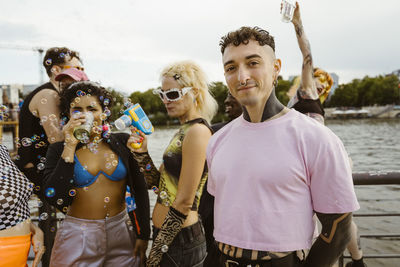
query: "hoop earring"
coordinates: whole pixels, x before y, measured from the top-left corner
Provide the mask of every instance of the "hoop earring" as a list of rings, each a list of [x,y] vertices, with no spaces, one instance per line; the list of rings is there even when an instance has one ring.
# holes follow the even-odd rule
[[[276,80],[273,81],[273,86],[276,87],[278,83],[278,81]]]

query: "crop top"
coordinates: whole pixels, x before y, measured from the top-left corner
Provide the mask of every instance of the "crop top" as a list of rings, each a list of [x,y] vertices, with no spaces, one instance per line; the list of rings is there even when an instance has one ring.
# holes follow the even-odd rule
[[[148,192],[145,180],[135,159],[126,144],[129,138],[129,134],[125,133],[112,133],[107,140],[107,143],[113,152],[117,155],[119,160],[126,167],[126,182],[136,203],[136,209],[130,209],[128,213],[132,223],[136,231],[137,238],[143,240],[148,240],[150,236],[150,209]],[[73,202],[76,192],[74,182],[76,159],[73,163],[65,162],[61,156],[64,148],[64,142],[57,142],[50,145],[46,155],[47,160],[44,172],[44,188],[46,190],[51,188],[54,194],[50,196],[46,195],[45,200],[49,203],[54,206],[65,214],[68,210],[68,208]],[[77,149],[83,144],[79,143]],[[111,176],[116,177],[114,172]]]
[[[96,174],[98,175],[93,175],[87,171],[87,169],[82,166],[77,157],[75,153],[74,158],[74,159],[76,163],[74,166],[74,185],[77,187],[84,187],[89,186],[95,182],[99,176],[101,174],[102,174],[109,179],[113,181],[119,181],[123,180],[126,176],[127,174],[127,170],[120,157],[118,159],[118,164],[115,169],[113,173],[110,175],[101,170]]]
[[[297,95],[298,101],[291,106],[293,108],[299,112],[304,114],[309,113],[314,113],[319,114],[323,117],[325,113],[319,98],[314,100],[315,99],[310,99],[302,98],[298,89],[297,91]]]
[[[174,202],[176,197],[180,173],[182,165],[182,147],[183,141],[191,125],[197,123],[201,123],[205,125],[212,131],[207,121],[201,118],[198,118],[187,122],[181,126],[177,133],[172,138],[163,155],[163,164],[158,171],[147,152],[135,152],[134,156],[140,166],[140,170],[144,175],[149,189],[153,189],[158,196],[157,202],[165,206],[170,206]],[[197,188],[195,198],[191,210],[196,211],[198,210],[200,200],[207,177],[207,164],[205,163],[200,182]]]
[[[33,190],[33,185],[17,167],[11,159],[7,149],[4,145],[0,145],[0,230],[8,229],[29,218],[30,216],[30,212],[28,202]]]

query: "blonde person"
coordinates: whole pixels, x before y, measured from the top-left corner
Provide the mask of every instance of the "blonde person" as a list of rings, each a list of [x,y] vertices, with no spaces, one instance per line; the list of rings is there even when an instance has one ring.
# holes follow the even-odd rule
[[[206,242],[203,227],[198,214],[198,208],[202,190],[207,178],[207,171],[205,163],[206,148],[212,133],[208,123],[216,112],[217,108],[216,102],[209,93],[205,75],[198,65],[189,61],[183,61],[166,66],[161,74],[161,88],[153,91],[159,95],[165,106],[169,116],[179,119],[181,126],[169,143],[163,155],[163,162],[159,171],[154,167],[147,151],[147,143],[145,135],[138,136],[134,128],[127,146],[132,149],[136,158],[143,169],[150,189],[153,185],[158,193],[157,203],[154,208],[152,219],[154,224],[153,233],[153,244],[147,262],[148,266],[159,266],[163,267],[170,266],[203,266],[203,262],[206,256]],[[144,141],[140,149],[133,150],[130,145],[139,141]]]
[[[38,266],[42,256],[45,251],[43,233],[37,226],[30,221],[30,212],[28,202],[33,190],[33,185],[11,160],[7,147],[0,144],[0,168],[2,171],[0,179],[0,267],[23,267],[27,266],[27,257],[32,243],[35,256],[32,267]]]
[[[288,105],[288,107],[292,108],[315,119],[324,125],[324,111],[322,104],[328,96],[333,83],[331,76],[324,70],[317,68],[313,68],[313,61],[309,42],[305,34],[300,14],[299,5],[297,2],[296,7],[293,17],[292,22],[294,26],[299,46],[303,56],[303,63],[301,77],[296,77],[294,84],[289,92],[296,90]],[[363,262],[363,254],[359,243],[358,230],[356,224],[352,220],[351,227],[351,239],[347,247],[348,250],[352,257],[352,261],[346,264],[346,267],[363,267],[367,265]]]

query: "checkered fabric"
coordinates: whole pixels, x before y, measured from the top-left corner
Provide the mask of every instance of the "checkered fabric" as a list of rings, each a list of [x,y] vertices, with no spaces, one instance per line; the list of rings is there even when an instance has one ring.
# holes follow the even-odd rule
[[[11,159],[6,146],[0,145],[0,230],[6,229],[10,228],[27,219],[30,217],[30,212],[28,202],[33,190],[33,185],[17,167]]]

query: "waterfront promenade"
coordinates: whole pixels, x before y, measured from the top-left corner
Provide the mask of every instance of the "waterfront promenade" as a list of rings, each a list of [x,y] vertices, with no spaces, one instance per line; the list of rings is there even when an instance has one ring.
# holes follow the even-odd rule
[[[385,171],[400,171],[400,147],[399,143],[400,137],[400,120],[396,119],[364,119],[362,120],[328,120],[326,125],[341,138],[354,163],[354,168],[353,172],[364,172],[381,173]],[[360,213],[395,212],[399,213],[400,195],[400,185],[371,185],[369,186],[356,186],[356,191],[361,207]],[[385,234],[394,233],[400,233],[400,221],[398,217],[376,217],[372,218],[360,217],[355,218],[360,230],[360,234],[371,233],[381,233]],[[400,253],[400,240],[395,238],[380,238],[376,239],[368,238],[361,239],[363,249],[366,254],[389,254]],[[164,127],[156,127],[154,134],[150,136],[149,145],[150,152],[157,166],[161,164],[163,151],[165,147],[172,135],[176,130],[176,126],[168,128]],[[400,259],[367,259],[366,261],[369,266],[379,266],[396,267],[400,266]],[[37,216],[38,205],[38,201],[31,201],[30,205],[33,211],[34,216]],[[12,139],[10,133],[6,132],[4,141],[7,146],[11,145]],[[155,200],[155,196],[153,192],[149,191],[153,205]]]

